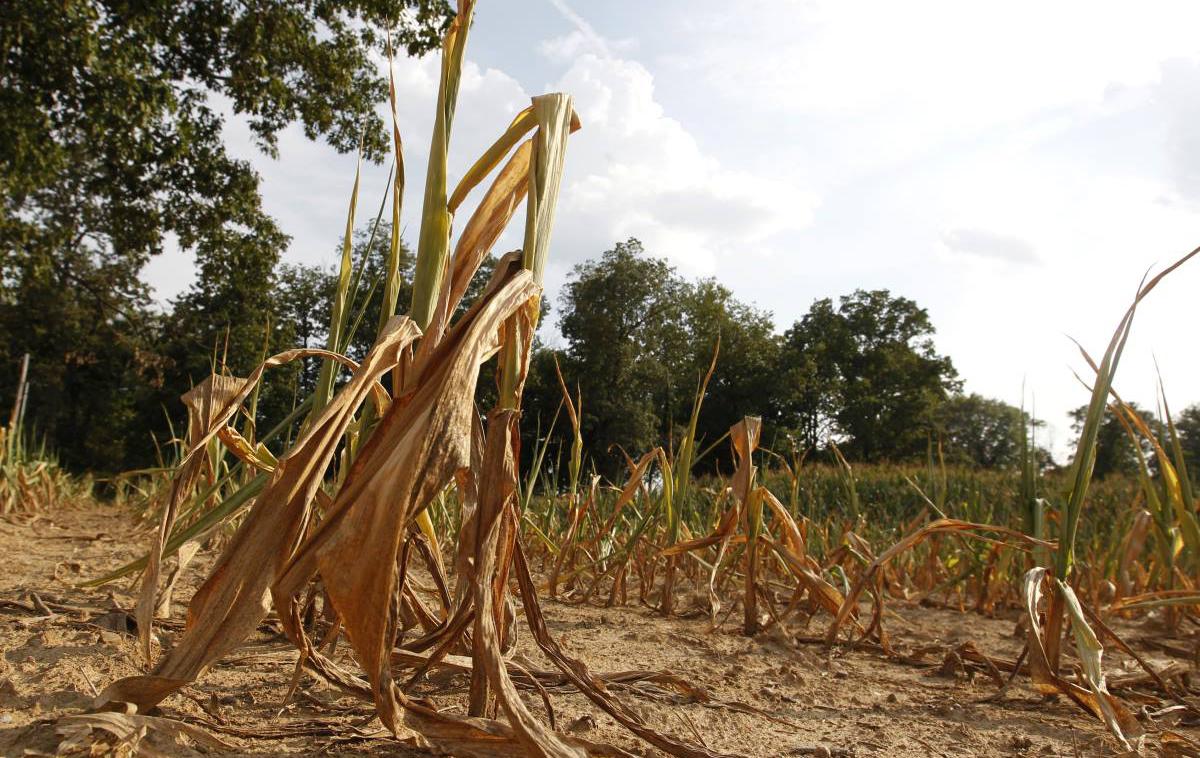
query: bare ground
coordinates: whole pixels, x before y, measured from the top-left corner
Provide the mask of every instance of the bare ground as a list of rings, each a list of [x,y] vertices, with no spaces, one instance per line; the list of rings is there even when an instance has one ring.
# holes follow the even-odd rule
[[[1107,755],[1117,748],[1100,724],[1067,700],[1044,701],[1019,677],[998,700],[994,678],[965,671],[946,651],[968,642],[987,654],[1015,660],[1021,649],[1014,617],[996,618],[892,602],[887,625],[898,647],[929,650],[922,662],[898,663],[873,650],[827,649],[809,638],[821,635],[827,618],[817,618],[810,629],[790,628],[791,639],[778,630],[747,639],[732,620],[714,632],[706,618],[664,619],[648,607],[598,608],[543,601],[543,610],[552,633],[595,671],[666,670],[705,690],[711,702],[671,703],[671,693],[646,684],[613,687],[653,727],[722,750],[752,755],[1025,756]],[[54,754],[62,738],[56,731],[58,717],[87,710],[97,692],[116,678],[142,672],[126,612],[135,604],[129,581],[94,590],[78,588],[78,583],[135,557],[148,541],[127,514],[101,505],[0,522],[0,651],[0,756]],[[296,661],[293,647],[266,624],[255,637],[189,688],[163,702],[160,715],[202,725],[227,745],[220,748],[150,736],[143,745],[170,755],[336,755],[423,756],[435,753],[392,740],[367,705],[306,676],[292,701],[280,709]],[[550,692],[557,727],[643,755],[656,755],[578,694]],[[420,692],[443,708],[463,709],[464,678],[428,681]],[[1170,729],[1200,743],[1200,728],[1174,723],[1168,714],[1143,720],[1151,732],[1146,751],[1157,752],[1156,730]],[[213,558],[203,554],[188,570],[176,599],[176,619]],[[1132,661],[1110,655],[1105,658],[1109,676],[1136,675]],[[532,667],[547,668],[525,633],[518,646]],[[1143,650],[1156,666],[1182,665],[1157,649]],[[1147,633],[1141,625],[1121,627],[1131,641]],[[540,696],[526,693],[534,713],[546,714]],[[179,629],[178,621],[165,627],[166,641]],[[1159,710],[1158,701],[1148,698],[1146,712]]]

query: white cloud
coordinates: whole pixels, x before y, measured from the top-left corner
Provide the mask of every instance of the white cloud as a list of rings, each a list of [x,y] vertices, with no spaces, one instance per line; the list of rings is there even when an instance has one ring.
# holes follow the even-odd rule
[[[552,299],[571,266],[632,235],[691,275],[716,274],[742,298],[774,310],[781,329],[803,314],[812,299],[880,286],[912,298],[930,311],[942,350],[951,355],[970,389],[1016,402],[1024,381],[1056,430],[1059,451],[1070,436],[1062,412],[1084,401],[1069,367],[1081,367],[1065,334],[1101,350],[1144,270],[1194,246],[1200,219],[1200,42],[1200,5],[1175,0],[1152,4],[1023,0],[991,5],[940,0],[894,3],[851,0],[666,0],[634,15],[622,10],[632,3],[529,2],[528,8],[552,21],[527,26],[517,13],[507,28],[475,29],[453,139],[451,174],[458,177],[536,91],[551,89],[573,93],[584,127],[570,143],[548,278]],[[266,207],[295,239],[289,259],[331,262],[342,225],[355,163],[289,129],[282,138],[280,162],[259,157],[236,126],[230,137],[263,173]],[[1140,310],[1117,385],[1133,398],[1152,406],[1154,351],[1168,380],[1200,373],[1200,354],[1186,350],[1194,317],[1188,296],[1200,272],[1196,262],[1170,279]],[[415,239],[438,73],[436,57],[396,62],[407,168],[406,238]],[[387,167],[366,169],[359,220],[375,214]],[[1176,379],[1173,406],[1200,401],[1196,390]],[[529,62],[548,73],[516,78]],[[487,33],[510,40],[486,50]],[[509,234],[498,249],[519,245],[519,234]]]
[[[151,284],[152,296],[159,306],[166,307],[169,302],[187,290],[195,279],[196,271],[194,256],[179,248],[177,236],[173,233],[168,233],[164,241],[163,252],[152,258],[140,273],[140,277]]]
[[[571,57],[587,52],[606,57],[611,57],[609,42],[596,32],[592,25],[572,8],[566,0],[550,0],[550,4],[574,27],[573,31],[564,37],[543,44],[543,50],[554,52],[566,52]]]
[[[582,30],[576,29],[565,35],[542,41],[539,45],[540,52],[552,61],[558,63],[568,62],[585,53],[605,55],[607,49],[597,46]]]
[[[1196,128],[1200,120],[1200,65],[1195,61],[1173,59],[1164,64],[1162,80],[1156,92],[1158,100],[1164,107],[1167,124],[1167,143],[1171,179],[1178,194],[1187,201],[1200,204],[1200,129]]]
[[[954,252],[1017,263],[1031,263],[1037,259],[1033,246],[1027,241],[1018,237],[997,233],[983,229],[955,228],[943,233],[942,240],[948,249]]]
[[[586,54],[577,58],[555,87],[573,94],[584,128],[571,142],[559,219],[560,232],[569,242],[567,254],[573,257],[593,256],[616,241],[631,236],[640,237],[652,254],[665,256],[689,274],[713,274],[722,258],[786,230],[800,230],[811,221],[815,200],[811,193],[783,180],[751,175],[727,167],[705,150],[690,131],[666,113],[655,97],[654,79],[645,67],[636,61]]]
[[[541,45],[544,53],[567,64],[555,82],[544,89],[571,92],[585,128],[570,141],[548,281],[552,299],[571,265],[598,255],[617,241],[638,236],[651,254],[666,257],[688,275],[708,275],[736,265],[748,245],[769,254],[773,237],[810,225],[816,203],[814,194],[788,180],[729,167],[710,153],[684,125],[667,113],[657,98],[653,74],[639,62],[618,56],[632,46],[603,39],[577,15],[571,15],[572,32]],[[355,163],[354,156],[338,156],[325,145],[308,140],[299,128],[289,128],[280,137],[280,160],[269,160],[253,149],[246,126],[231,118],[226,131],[234,152],[253,161],[262,174],[265,207],[294,239],[286,260],[332,263],[343,227]],[[479,67],[469,56],[464,70],[452,138],[451,179],[461,175],[535,93],[500,69]],[[407,239],[415,241],[438,78],[438,56],[396,60],[397,113],[404,142],[407,185],[403,217]],[[387,166],[365,165],[357,219],[360,226],[373,218],[385,191]],[[496,247],[505,250],[519,245],[520,215]],[[461,230],[474,206],[470,199],[456,218],[455,230]],[[379,112],[390,119],[385,104]]]
[[[1134,7],[1126,3],[1074,0],[1052,3],[1022,0],[1000,4],[961,3],[954,0],[917,0],[901,3],[842,0],[822,2],[771,2],[750,0],[699,13],[693,25],[706,44],[680,59],[705,75],[712,83],[731,91],[767,95],[757,108],[858,113],[888,105],[935,106],[942,111],[1015,116],[1013,105],[1027,111],[1101,97],[1112,84],[1141,85],[1157,80],[1159,61],[1172,55],[1196,55],[1193,31],[1200,22],[1200,6],[1181,0]],[[744,55],[753,46],[764,54]]]
[[[993,4],[935,0],[894,3],[865,0],[747,0],[737,3],[700,3],[687,17],[688,44],[661,56],[665,67],[678,75],[674,81],[701,81],[706,95],[756,114],[811,120],[842,149],[838,171],[862,171],[876,165],[914,159],[929,160],[940,142],[969,140],[1068,108],[1097,106],[1124,88],[1144,87],[1158,81],[1161,61],[1173,56],[1195,60],[1200,52],[1192,31],[1200,26],[1200,5],[1183,0],[1137,5],[1108,1],[1067,0],[1051,3],[1023,0]]]

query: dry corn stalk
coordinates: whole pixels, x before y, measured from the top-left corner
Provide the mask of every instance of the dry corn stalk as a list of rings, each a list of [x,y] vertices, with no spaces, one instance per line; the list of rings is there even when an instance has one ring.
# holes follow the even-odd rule
[[[247,380],[223,375],[213,374],[180,397],[188,411],[188,447],[192,452],[179,468],[174,478],[168,502],[163,510],[156,538],[149,552],[149,558],[136,611],[139,641],[143,657],[149,662],[151,654],[151,634],[155,610],[158,606],[158,582],[165,543],[173,528],[178,510],[184,499],[190,496],[209,460],[204,453],[209,430],[224,425],[224,418],[217,419],[247,385]],[[169,590],[163,594],[169,604]]]
[[[139,640],[144,658],[150,660],[150,643],[155,609],[169,599],[169,591],[159,596],[158,585],[164,548],[173,529],[179,508],[194,488],[208,460],[208,444],[214,437],[221,436],[236,454],[246,455],[249,451],[240,449],[239,436],[227,424],[258,385],[265,371],[307,357],[322,357],[332,362],[340,362],[357,371],[359,365],[343,356],[320,349],[299,349],[282,352],[264,361],[248,378],[243,379],[213,374],[182,397],[189,414],[188,436],[188,452],[178,466],[172,480],[169,498],[160,518],[160,523],[148,555],[136,612]],[[380,407],[389,402],[386,393],[378,384],[367,384],[364,390],[372,393],[376,406]]]
[[[1143,733],[1141,726],[1124,705],[1107,691],[1101,666],[1102,647],[1085,618],[1078,600],[1069,585],[1050,577],[1046,568],[1039,567],[1031,570],[1025,576],[1023,591],[1028,624],[1028,642],[1030,674],[1034,687],[1044,694],[1065,694],[1082,707],[1104,721],[1109,730],[1126,751],[1131,749],[1128,739],[1140,737]],[[1055,672],[1048,658],[1045,642],[1045,629],[1049,624],[1042,621],[1038,611],[1040,597],[1048,581],[1053,591],[1061,594],[1063,603],[1070,613],[1087,689],[1066,680]]]
[[[980,539],[991,539],[980,536],[990,531],[1010,538],[1016,543],[1036,547],[1055,547],[1052,543],[1037,540],[1013,529],[994,525],[973,523],[955,519],[942,518],[920,527],[907,535],[869,562],[867,566],[847,595],[825,635],[829,644],[835,643],[842,625],[856,612],[858,599],[868,586],[874,584],[873,610],[872,619],[866,630],[862,634],[863,638],[875,632],[882,646],[887,647],[887,640],[882,627],[883,607],[883,594],[880,582],[881,572],[888,563],[927,539],[943,533],[950,533]]]
[[[708,536],[684,541],[667,547],[661,554],[668,557],[718,544],[718,550],[709,577],[708,590],[712,619],[714,624],[722,604],[716,590],[717,579],[725,553],[740,524],[747,539],[746,553],[745,588],[743,598],[744,610],[744,633],[755,634],[758,628],[757,596],[757,550],[758,534],[761,523],[761,500],[755,484],[756,469],[752,457],[758,446],[761,432],[761,418],[747,417],[730,428],[730,438],[737,465],[729,490],[732,494],[733,501],[713,532]]]
[[[271,480],[189,606],[187,627],[183,637],[148,676],[120,679],[101,693],[101,702],[131,702],[142,713],[203,673],[209,665],[239,643],[257,626],[269,609],[266,592],[283,562],[295,549],[310,520],[312,504],[346,427],[353,421],[354,413],[374,387],[376,380],[398,362],[401,351],[419,332],[408,318],[396,318],[351,379],[324,409],[274,470]],[[210,439],[218,430],[213,429],[205,436]]]
[[[546,635],[518,540],[516,502],[517,423],[568,134],[579,126],[568,96],[549,95],[536,98],[450,195],[445,170],[451,122],[473,4],[467,0],[447,33],[418,258],[412,317],[389,320],[364,362],[334,395],[332,352],[322,374],[324,392],[297,443],[273,462],[226,426],[266,364],[210,419],[186,460],[197,460],[202,446],[216,436],[270,477],[235,536],[190,605],[186,632],[150,675],[120,679],[101,693],[101,704],[125,703],[142,713],[197,677],[255,628],[273,605],[306,666],[343,690],[372,700],[382,721],[393,733],[461,755],[516,755],[577,756],[620,752],[613,748],[557,734],[534,718],[517,695],[503,654],[509,617],[504,612],[508,573],[516,566],[528,620],[540,645],[571,682],[634,732],[673,754],[699,758],[716,754],[660,734],[610,696],[582,664],[567,657]],[[471,714],[504,713],[506,720],[441,713],[408,697],[394,676],[401,627],[423,625],[426,634],[405,646],[410,650],[431,650],[421,669],[435,665],[454,649],[470,649],[472,671]],[[451,598],[440,575],[440,558],[425,546],[417,524],[426,508],[450,482],[458,482],[470,503],[458,548],[459,588]],[[336,615],[331,634],[345,631],[366,679],[346,671],[313,645],[302,622],[304,601],[320,585]],[[461,318],[449,321],[469,282],[524,196],[527,200],[524,250],[501,261],[481,298]],[[499,352],[499,403],[482,431],[473,407],[479,365]],[[412,546],[424,554],[442,594],[441,615],[425,608],[406,579]],[[449,246],[450,222],[464,196],[511,152],[468,224],[452,257]],[[380,377],[394,369],[395,396],[376,404],[377,421],[361,409]],[[342,324],[344,297],[333,321]],[[171,529],[163,527],[158,542],[163,545]],[[332,463],[340,468],[331,479],[326,473]],[[532,129],[532,139],[512,149]]]

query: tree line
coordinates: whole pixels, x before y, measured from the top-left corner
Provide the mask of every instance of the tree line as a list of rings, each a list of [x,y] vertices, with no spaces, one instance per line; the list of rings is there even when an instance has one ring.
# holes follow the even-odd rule
[[[375,107],[388,96],[376,55],[420,54],[435,48],[453,11],[447,0],[352,0],[342,3],[120,3],[107,0],[28,1],[0,5],[0,280],[0,403],[15,398],[20,359],[31,356],[26,426],[74,470],[113,472],[157,464],[183,430],[179,395],[215,369],[245,375],[265,355],[296,346],[323,347],[334,277],[329,269],[280,263],[289,240],[262,207],[258,176],[249,162],[231,157],[222,138],[225,111],[243,120],[262,153],[275,157],[279,131],[298,124],[308,137],[379,163],[388,157],[389,134]],[[912,301],[881,289],[816,300],[802,318],[785,328],[714,279],[687,280],[632,239],[576,267],[546,321],[562,336],[535,350],[526,400],[525,449],[549,436],[551,448],[563,439],[565,422],[550,430],[562,397],[556,371],[583,400],[582,430],[589,458],[602,474],[618,475],[624,452],[671,444],[688,417],[696,388],[719,343],[720,355],[700,422],[699,436],[712,444],[744,413],[764,416],[767,445],[779,452],[838,449],[853,461],[903,460],[922,457],[938,445],[946,459],[993,467],[1012,465],[1026,418],[1020,409],[994,399],[964,394],[950,358],[936,352],[929,314]],[[196,258],[196,282],[165,307],[156,304],[142,276],[147,262],[172,244]],[[316,379],[312,362],[272,372],[258,399],[262,422],[282,418]],[[378,300],[370,288],[388,230],[358,234],[356,259],[365,263],[354,309],[376,324]],[[1098,473],[1136,467],[1137,453],[1112,418],[1101,432]],[[1186,448],[1200,446],[1200,411],[1189,407],[1176,420]],[[345,346],[352,356],[366,351],[367,329]],[[704,465],[719,468],[727,451],[720,445]]]
[[[417,55],[437,48],[454,11],[447,0],[349,0],[333,3],[275,0],[271,2],[119,2],[115,0],[25,0],[0,6],[0,258],[0,397],[13,398],[17,377],[7,368],[29,353],[32,375],[27,418],[31,432],[47,438],[72,467],[111,471],[155,460],[151,432],[161,441],[171,436],[163,411],[177,418],[178,392],[213,369],[215,342],[234,370],[243,370],[261,351],[294,343],[302,326],[276,317],[268,330],[264,318],[274,314],[278,257],[290,241],[263,207],[254,166],[229,154],[223,139],[224,113],[235,113],[263,153],[276,158],[279,132],[294,124],[339,152],[360,151],[365,159],[382,163],[390,154],[391,135],[375,107],[387,98],[388,84],[377,63],[381,54]],[[156,307],[141,274],[149,260],[172,244],[196,257],[198,283],[165,310]]]
[[[550,344],[536,344],[524,401],[523,448],[549,444],[551,462],[559,449],[568,450],[570,429],[561,408],[563,382],[582,401],[581,428],[587,460],[604,477],[619,478],[626,454],[674,444],[687,425],[699,382],[717,355],[699,423],[698,438],[710,445],[743,415],[763,416],[765,446],[781,454],[827,455],[834,444],[850,461],[918,461],[934,451],[948,462],[1001,468],[1017,463],[1022,429],[1032,422],[1021,409],[995,399],[964,393],[951,359],[937,351],[929,314],[912,300],[881,290],[858,290],[840,297],[819,299],[789,328],[778,330],[771,314],[742,301],[716,279],[687,279],[632,238],[575,267],[556,302],[543,301],[544,320],[558,329]],[[26,282],[5,283],[0,313],[5,366],[0,391],[15,394],[16,363],[23,351],[33,352],[27,422],[72,469],[112,473],[156,464],[187,421],[177,397],[214,370],[245,376],[267,355],[294,347],[323,347],[337,275],[333,267],[280,263],[274,255],[243,255],[235,245],[226,255],[201,257],[193,284],[165,308],[115,290],[104,294],[116,307],[106,309],[47,290],[35,292],[44,300],[38,312]],[[355,232],[356,287],[351,304],[353,322],[369,325],[352,333],[345,350],[356,360],[366,353],[382,299],[378,286],[391,232],[385,224]],[[270,371],[258,400],[259,428],[270,428],[315,387],[319,363],[313,359]],[[1097,473],[1135,469],[1137,456],[1114,419],[1103,428]],[[1200,409],[1190,407],[1176,420],[1187,445],[1200,441]],[[728,469],[726,445],[719,445],[699,464],[707,470]],[[487,407],[494,367],[482,367],[479,407]],[[43,321],[48,314],[76,320],[68,330]],[[404,249],[400,268],[410,282],[414,257]],[[411,292],[401,289],[399,311],[406,311]],[[487,278],[489,262],[473,284],[478,289]]]
[[[699,418],[698,437],[711,444],[746,414],[764,418],[764,446],[778,454],[834,461],[833,449],[852,462],[936,461],[988,468],[1007,468],[1020,463],[1023,433],[1035,436],[1042,424],[1018,406],[964,391],[951,359],[937,351],[930,314],[912,300],[884,290],[858,290],[836,298],[816,299],[802,317],[781,331],[769,313],[744,302],[716,279],[685,280],[664,260],[649,255],[638,240],[630,239],[575,267],[556,306],[561,345],[535,351],[524,411],[544,433],[561,400],[560,370],[570,391],[583,397],[581,424],[585,448],[600,473],[616,477],[623,467],[622,450],[635,455],[656,445],[671,446],[687,426],[698,385],[715,352],[719,354]],[[1109,415],[1101,428],[1096,475],[1137,472],[1138,454],[1116,417]],[[1200,462],[1200,406],[1192,406],[1174,419],[1188,459]],[[718,446],[700,467],[730,471],[727,446]],[[1036,445],[1032,451],[1042,469],[1056,465],[1048,450]],[[550,448],[569,448],[561,418]],[[1139,408],[1152,430],[1162,428],[1156,417]],[[1073,412],[1078,433],[1084,407]],[[1152,461],[1153,451],[1143,445],[1141,453]]]

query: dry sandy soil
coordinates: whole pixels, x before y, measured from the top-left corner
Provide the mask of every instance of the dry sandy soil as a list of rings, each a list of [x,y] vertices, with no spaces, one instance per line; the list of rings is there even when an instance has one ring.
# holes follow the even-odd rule
[[[992,703],[999,688],[989,675],[967,675],[959,665],[945,665],[945,651],[967,642],[990,654],[1014,660],[1022,643],[1014,635],[1015,617],[997,618],[891,603],[888,625],[896,644],[908,650],[930,649],[924,662],[898,663],[870,650],[833,649],[773,632],[752,639],[740,635],[733,621],[712,632],[705,618],[665,620],[646,607],[592,608],[545,601],[542,606],[552,633],[596,671],[667,670],[708,692],[710,703],[667,703],[663,690],[641,684],[613,688],[654,727],[717,749],[750,755],[1027,756],[1112,755],[1117,746],[1100,725],[1067,700],[1043,701],[1020,678]],[[135,604],[128,582],[96,590],[79,589],[77,583],[134,557],[149,535],[135,536],[134,520],[111,508],[97,506],[0,523],[0,550],[5,566],[0,583],[0,754],[10,756],[54,754],[60,743],[58,718],[87,709],[96,692],[114,679],[141,671],[126,610]],[[288,641],[265,625],[255,637],[188,689],[162,703],[160,715],[204,725],[226,748],[150,736],[141,745],[168,755],[338,755],[421,756],[434,753],[390,740],[368,706],[306,676],[296,697],[280,710],[296,657]],[[658,755],[577,694],[550,692],[558,727],[644,755]],[[429,682],[421,693],[445,709],[463,709],[463,679]],[[1170,728],[1200,743],[1200,728],[1173,722],[1168,714],[1142,720],[1152,732],[1145,751],[1158,752],[1155,730]],[[212,558],[201,556],[189,570],[176,599],[176,618]],[[1110,677],[1135,671],[1128,661],[1112,656],[1105,658]],[[525,634],[518,645],[533,666],[547,668]],[[790,629],[796,635],[820,635],[825,625],[819,618],[810,630]],[[1146,652],[1159,666],[1172,662],[1160,650]],[[528,702],[535,713],[545,714],[540,697],[531,693]],[[166,642],[179,630],[178,622],[165,626]],[[1140,627],[1127,627],[1130,639],[1138,639]]]

